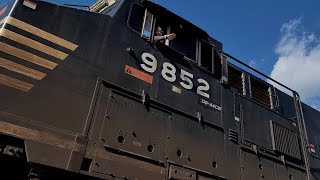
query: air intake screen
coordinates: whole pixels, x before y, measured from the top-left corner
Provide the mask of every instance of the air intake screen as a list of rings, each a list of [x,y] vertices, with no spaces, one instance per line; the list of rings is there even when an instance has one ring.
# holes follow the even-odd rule
[[[299,144],[298,136],[296,132],[285,127],[274,122],[270,121],[271,129],[272,142],[273,150],[277,151],[295,158],[300,159],[301,159],[301,154]]]
[[[251,85],[251,91],[252,99],[260,104],[261,104],[269,108],[271,108],[271,103],[270,99],[269,88],[268,86],[253,78],[250,79]]]
[[[236,89],[238,93],[243,95],[243,83],[242,72],[230,66],[228,66],[228,81],[230,86]]]

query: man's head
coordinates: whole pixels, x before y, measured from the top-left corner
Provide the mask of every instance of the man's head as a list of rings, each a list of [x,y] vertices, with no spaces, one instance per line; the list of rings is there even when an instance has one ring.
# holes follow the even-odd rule
[[[158,36],[162,36],[163,35],[163,31],[161,27],[159,26],[158,26],[155,33],[157,37]]]

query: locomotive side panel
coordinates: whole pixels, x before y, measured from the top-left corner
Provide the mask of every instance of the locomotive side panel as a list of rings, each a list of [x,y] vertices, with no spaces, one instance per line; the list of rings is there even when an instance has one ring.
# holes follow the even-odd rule
[[[141,30],[146,6],[161,23],[161,14],[166,11],[153,3],[136,1],[120,1],[110,14],[105,15],[39,2],[36,11],[21,5],[23,1],[17,1],[17,5],[5,24],[0,39],[0,100],[0,132],[24,140],[27,161],[106,179],[110,178],[137,179],[226,179],[303,179],[305,173],[300,135],[297,125],[294,103],[291,97],[277,90],[271,91],[272,86],[243,71],[238,72],[237,68],[233,67],[233,79],[229,77],[229,84],[221,80],[225,66],[218,55],[222,45],[195,26],[169,12],[162,17],[168,20],[167,26],[177,31],[177,39],[171,43],[154,42],[141,36],[141,32],[131,27],[131,18],[136,18]],[[316,118],[318,113],[303,105],[310,142],[317,145]],[[316,172],[318,164],[316,156],[312,161],[312,167]],[[183,43],[198,47],[189,52]],[[139,6],[142,11],[133,13],[133,5]],[[186,34],[194,36],[183,40]],[[207,57],[201,50],[209,52]],[[207,47],[201,49],[201,44]]]
[[[104,62],[99,59],[101,49],[95,45],[102,42],[101,37],[106,36],[110,17],[55,5],[44,2],[38,2],[36,10],[31,9],[22,5],[23,1],[17,1],[12,12],[8,5],[6,16],[1,16],[1,24],[5,22],[2,26],[0,39],[1,47],[1,65],[0,72],[1,76],[0,89],[0,115],[1,119],[0,124],[1,132],[24,140],[23,153],[26,153],[27,161],[77,172],[79,171],[87,140],[79,134],[84,133],[87,122],[87,117],[93,93],[97,79],[104,66]]]
[[[316,110],[312,108],[305,104],[302,104],[303,114],[304,112],[305,123],[307,131],[309,143],[308,148],[310,159],[311,169],[312,175],[315,179],[320,177],[319,173],[320,165],[320,152],[319,150],[320,146],[319,142],[320,135],[319,137],[320,128],[319,119],[320,115],[319,111]]]
[[[1,84],[1,104],[2,114],[10,114],[24,118],[28,121],[34,121],[58,128],[78,133],[82,133],[85,125],[90,102],[97,77],[100,70],[99,63],[96,58],[99,54],[94,46],[106,32],[109,18],[104,16],[50,4],[39,2],[38,7],[35,11],[22,5],[22,1],[18,1],[4,28],[1,40],[3,46],[1,54],[2,60],[7,62],[0,71],[4,78]],[[15,70],[13,66],[20,66],[32,73],[38,73],[42,77],[34,77],[29,74],[23,74]],[[23,84],[30,84],[30,89],[24,90],[16,86],[13,87],[9,85],[17,81]],[[43,16],[50,17],[49,19],[43,18]]]

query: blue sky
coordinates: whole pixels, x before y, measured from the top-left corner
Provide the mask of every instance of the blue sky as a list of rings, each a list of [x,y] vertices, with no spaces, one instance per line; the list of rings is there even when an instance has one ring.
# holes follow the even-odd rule
[[[203,0],[199,1],[181,0],[155,0],[155,1],[200,27],[210,34],[210,35],[223,43],[225,51],[284,84],[293,89],[299,92],[304,102],[319,110],[320,110],[320,12],[318,9],[320,6],[320,0],[307,0],[303,1],[299,0],[231,0],[225,1]]]
[[[302,97],[303,101],[320,111],[320,13],[319,9],[320,5],[320,0],[241,0],[243,1],[235,0],[220,1],[210,0],[153,0],[156,2],[203,29],[210,35],[224,44],[225,51],[275,79],[298,91]],[[51,0],[51,2],[86,5],[90,4],[95,0]],[[5,0],[0,0],[0,4],[4,4]]]

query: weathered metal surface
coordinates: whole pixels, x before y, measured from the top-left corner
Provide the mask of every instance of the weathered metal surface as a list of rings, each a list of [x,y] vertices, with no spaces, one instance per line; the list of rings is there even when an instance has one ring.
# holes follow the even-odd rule
[[[275,122],[285,129],[277,134],[280,138],[276,147],[287,148],[282,145],[288,141],[286,132],[300,133],[295,119],[296,113],[292,98],[258,79],[251,74],[225,61],[222,66],[219,54],[222,44],[194,25],[151,2],[137,0],[114,2],[112,11],[103,10],[107,15],[80,10],[38,1],[36,10],[24,7],[23,2],[19,0],[13,10],[14,0],[0,8],[0,24],[2,28],[0,38],[0,133],[23,141],[26,160],[21,156],[12,156],[8,148],[23,148],[0,142],[1,148],[11,157],[18,157],[29,163],[39,165],[38,172],[45,172],[44,179],[54,177],[58,179],[68,177],[68,173],[79,174],[106,179],[188,179],[193,180],[226,179],[230,180],[285,179],[303,179],[306,175],[303,159],[299,158],[298,141],[294,141],[296,149],[295,154],[290,154],[290,150],[283,151],[272,147],[272,136],[269,121]],[[168,23],[177,33],[177,38],[169,47],[159,42],[155,43],[141,38],[141,30],[146,7],[156,16],[159,23]],[[303,104],[303,109],[310,147],[300,146],[310,151],[311,169],[316,178],[320,168],[319,135],[319,112]],[[195,48],[188,51],[182,48],[184,44],[197,44],[197,48],[201,48],[201,42],[205,42],[211,53],[206,55],[197,63]],[[206,56],[211,62],[203,62],[206,66],[200,65]],[[256,79],[253,90],[249,79]],[[141,28],[137,30],[133,26],[138,24]],[[140,8],[141,12],[132,12]],[[187,34],[188,39],[182,38]],[[197,43],[191,42],[198,39]]]
[[[169,179],[173,179],[186,180],[196,180],[197,178],[196,172],[194,171],[179,167],[172,165],[171,165],[169,169]]]

